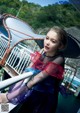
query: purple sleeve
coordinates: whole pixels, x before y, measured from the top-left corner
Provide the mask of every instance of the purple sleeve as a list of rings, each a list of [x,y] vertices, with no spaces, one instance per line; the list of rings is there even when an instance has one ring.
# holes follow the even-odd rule
[[[20,81],[15,84],[14,84],[9,87],[9,92],[8,90],[9,93],[19,88],[22,84],[24,80],[23,80],[21,81]]]
[[[23,99],[24,101],[25,95],[28,89],[27,85],[22,82],[24,81],[21,81],[19,82],[14,85],[10,87],[10,89],[7,94],[7,97],[9,101],[10,102],[14,104],[16,104],[20,103]],[[12,87],[12,88],[11,89],[11,87]]]

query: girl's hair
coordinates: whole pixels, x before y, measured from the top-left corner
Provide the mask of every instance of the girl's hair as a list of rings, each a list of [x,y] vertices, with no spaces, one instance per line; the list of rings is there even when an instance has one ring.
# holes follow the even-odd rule
[[[55,31],[59,37],[62,44],[63,44],[63,48],[66,48],[67,44],[67,37],[68,39],[67,32],[65,30],[60,27],[56,26],[53,27],[49,30],[54,31]]]

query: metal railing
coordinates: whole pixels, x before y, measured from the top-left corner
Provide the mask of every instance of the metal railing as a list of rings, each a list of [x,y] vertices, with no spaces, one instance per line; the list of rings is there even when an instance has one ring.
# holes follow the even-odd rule
[[[22,74],[26,67],[28,67],[31,61],[30,60],[30,54],[34,52],[32,51],[35,51],[36,47],[37,46],[39,45],[35,45],[33,49],[32,47],[31,51],[29,45],[23,45],[20,43],[16,45],[12,50],[7,59],[5,63],[5,66],[8,66],[12,69],[10,70],[14,70],[16,73],[21,74]],[[7,38],[4,34],[0,33],[0,59],[3,59],[5,53],[7,48],[8,48],[8,41],[9,43],[8,36]],[[38,50],[38,47],[37,48]]]
[[[6,65],[10,66],[11,68],[19,74],[23,73],[23,71],[24,71],[26,67],[28,67],[31,61],[30,60],[30,54],[33,52],[29,50],[30,49],[25,48],[20,45],[19,45],[15,47],[14,48],[11,52],[6,62]]]

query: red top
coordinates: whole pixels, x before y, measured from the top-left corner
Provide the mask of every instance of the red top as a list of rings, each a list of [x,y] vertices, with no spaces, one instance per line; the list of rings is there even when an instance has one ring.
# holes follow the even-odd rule
[[[35,53],[31,54],[31,60],[33,63],[32,67],[36,69],[38,69],[42,71],[44,70],[45,71],[51,76],[53,76],[59,79],[63,79],[63,74],[64,70],[62,66],[59,64],[54,63],[53,61],[49,61],[46,63],[45,63],[40,59],[42,55],[41,53],[40,55],[40,53],[36,51]]]

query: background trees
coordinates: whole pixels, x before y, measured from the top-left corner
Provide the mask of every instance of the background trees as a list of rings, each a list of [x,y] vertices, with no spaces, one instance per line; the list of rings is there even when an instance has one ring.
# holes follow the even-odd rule
[[[17,16],[31,25],[34,29],[41,28],[51,27],[55,25],[57,25],[63,27],[80,26],[80,15],[72,5],[67,2],[63,3],[65,2],[60,2],[55,4],[43,7],[42,7],[39,5],[38,5],[31,3],[26,2],[28,1],[23,0],[22,2],[18,0],[1,0],[0,3],[0,14],[7,13],[11,14],[15,16],[17,15]],[[19,11],[20,9],[20,13]]]

